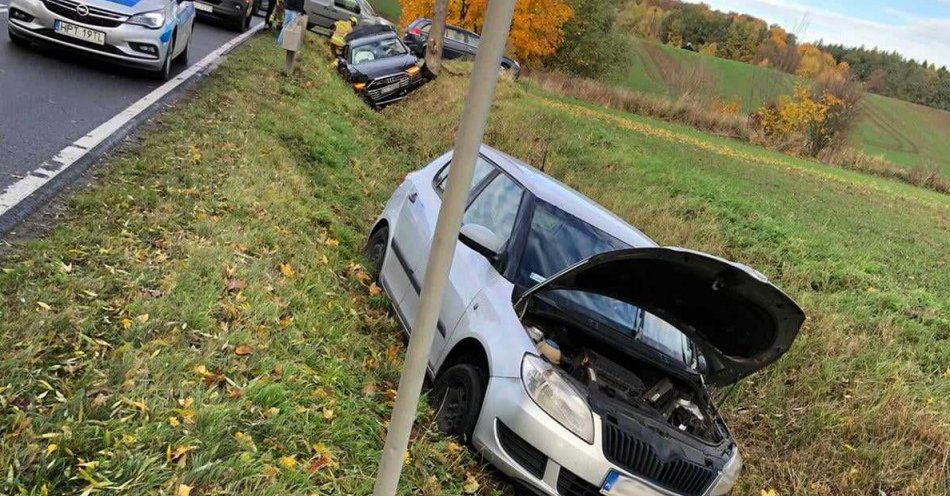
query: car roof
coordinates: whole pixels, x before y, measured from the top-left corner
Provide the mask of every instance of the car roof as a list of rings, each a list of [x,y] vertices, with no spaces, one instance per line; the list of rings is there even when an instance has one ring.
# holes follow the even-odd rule
[[[389,38],[394,38],[399,39],[398,35],[393,31],[387,30],[380,32],[371,32],[363,35],[355,30],[349,34],[346,43],[352,46],[356,46],[371,42]],[[349,35],[357,34],[353,38],[349,38]]]
[[[581,193],[527,164],[511,156],[486,145],[482,145],[480,151],[483,156],[504,170],[538,198],[553,205],[634,247],[646,247],[657,246],[657,243],[640,231]]]
[[[446,23],[446,27],[450,28],[470,34],[476,37],[480,38],[480,35],[474,32],[464,28],[454,25]],[[431,25],[431,20],[427,18],[421,18],[414,21],[409,25],[414,25],[418,23],[430,23]]]

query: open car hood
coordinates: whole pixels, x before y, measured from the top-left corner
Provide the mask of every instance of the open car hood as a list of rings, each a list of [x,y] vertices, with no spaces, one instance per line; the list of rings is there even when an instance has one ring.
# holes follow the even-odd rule
[[[626,249],[598,254],[580,262],[545,280],[522,294],[516,304],[517,309],[533,295],[552,290],[576,290],[600,294],[638,307],[661,318],[677,328],[693,341],[706,360],[705,380],[709,384],[720,386],[729,385],[771,364],[789,349],[805,319],[803,310],[790,298],[758,272],[744,265],[699,252],[673,247],[650,247]]]

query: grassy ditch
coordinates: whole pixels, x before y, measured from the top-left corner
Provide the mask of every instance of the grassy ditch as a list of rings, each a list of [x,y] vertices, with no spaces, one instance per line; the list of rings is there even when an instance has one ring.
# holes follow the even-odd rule
[[[291,80],[277,76],[283,56],[269,37],[258,37],[228,60],[203,87],[145,132],[142,143],[107,161],[100,183],[68,200],[67,215],[50,234],[8,250],[0,263],[0,433],[0,494],[172,494],[211,495],[369,494],[404,351],[401,338],[382,298],[359,265],[365,230],[392,189],[417,162],[382,116],[367,109],[318,57],[325,50],[312,39],[301,65],[303,74]],[[434,434],[425,420],[413,436],[404,481],[413,494],[455,494],[479,486],[482,494],[500,493],[467,450]]]
[[[365,231],[403,174],[449,148],[466,84],[451,72],[383,113],[370,112],[330,71],[312,39],[297,78],[278,77],[282,56],[269,38],[257,38],[227,61],[200,91],[168,113],[134,146],[105,164],[103,181],[69,199],[65,216],[50,233],[7,250],[0,263],[0,426],[0,493],[22,494],[164,494],[251,494],[368,494],[404,348],[382,298],[358,265]],[[750,264],[774,279],[804,306],[810,318],[794,349],[770,370],[743,383],[724,410],[748,461],[737,494],[753,494],[770,487],[783,494],[946,494],[950,477],[950,333],[950,198],[901,183],[809,162],[679,126],[553,96],[521,83],[501,82],[489,124],[487,141],[538,166],[592,197],[662,242],[711,252]],[[467,451],[433,433],[426,416],[408,454],[403,494],[508,493]]]

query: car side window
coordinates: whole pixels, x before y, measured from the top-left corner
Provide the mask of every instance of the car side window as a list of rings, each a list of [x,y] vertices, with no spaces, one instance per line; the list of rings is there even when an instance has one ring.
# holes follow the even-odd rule
[[[465,34],[455,29],[451,28],[446,28],[445,37],[454,41],[460,42],[465,44],[466,40]]]
[[[470,188],[470,191],[495,170],[494,166],[479,155],[476,160],[474,173]],[[444,192],[446,179],[448,175],[450,164],[447,164],[436,174],[433,183],[437,193],[440,195]]]
[[[464,215],[462,224],[477,224],[485,227],[494,233],[503,244],[507,243],[512,233],[523,192],[522,188],[508,176],[502,173],[495,176],[487,186],[483,189],[469,206]]]
[[[341,8],[354,13],[360,13],[360,8],[356,0],[334,0],[334,5],[339,8]]]

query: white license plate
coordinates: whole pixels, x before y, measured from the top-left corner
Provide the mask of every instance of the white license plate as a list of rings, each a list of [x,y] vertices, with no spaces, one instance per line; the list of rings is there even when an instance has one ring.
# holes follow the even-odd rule
[[[198,2],[194,2],[194,6],[196,10],[204,12],[211,13],[213,12],[213,6],[206,4]]]
[[[387,94],[394,91],[398,89],[400,85],[399,83],[394,83],[380,88],[380,93],[385,94]]]
[[[59,20],[56,20],[54,24],[54,31],[60,34],[100,45],[105,45],[105,33]]]
[[[650,490],[644,484],[634,479],[625,476],[612,470],[608,475],[601,488],[600,493],[604,495],[615,496],[634,496],[643,494]]]

